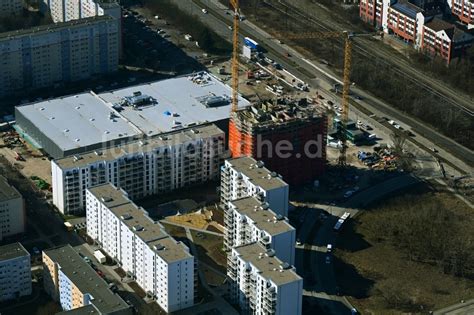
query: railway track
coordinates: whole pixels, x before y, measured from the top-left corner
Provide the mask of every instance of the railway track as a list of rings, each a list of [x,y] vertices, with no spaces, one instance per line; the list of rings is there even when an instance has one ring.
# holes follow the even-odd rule
[[[394,55],[374,45],[373,40],[366,38],[357,38],[353,44],[353,51],[363,56],[368,56],[374,58],[391,67],[391,71],[416,85],[421,87],[442,100],[446,103],[451,105],[472,117],[474,116],[474,101],[468,100],[457,92],[437,82],[432,79],[428,79],[426,76],[415,69],[405,60]],[[346,29],[335,23],[331,23],[331,27],[320,18],[317,20],[306,12],[302,12],[292,4],[288,4],[287,1],[279,0],[276,5],[273,1],[264,0],[263,2],[270,7],[281,13],[279,14],[287,15],[299,23],[304,25],[302,21],[309,21],[323,31],[343,31]]]

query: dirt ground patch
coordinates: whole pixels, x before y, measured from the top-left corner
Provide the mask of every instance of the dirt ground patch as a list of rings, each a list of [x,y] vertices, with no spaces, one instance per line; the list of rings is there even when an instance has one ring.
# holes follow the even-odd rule
[[[161,222],[160,222],[163,226],[168,234],[175,238],[186,238],[186,232],[184,228],[182,227],[172,225]]]
[[[223,237],[215,235],[203,233],[201,232],[191,231],[196,247],[198,251],[199,260],[203,262],[209,266],[219,271],[224,274],[226,273],[227,258],[223,249]]]
[[[338,241],[334,263],[341,293],[350,297],[351,302],[363,313],[374,314],[398,314],[405,312],[420,314],[445,307],[470,298],[474,295],[474,278],[468,269],[462,278],[437,260],[420,259],[422,254],[420,250],[400,247],[388,234],[392,233],[391,227],[385,230],[373,228],[378,225],[384,226],[386,220],[396,220],[405,224],[397,215],[397,207],[403,216],[403,208],[422,213],[423,207],[427,204],[439,204],[441,208],[446,208],[450,217],[456,218],[459,232],[454,237],[468,238],[474,234],[474,221],[471,217],[472,211],[468,206],[450,193],[444,191],[428,192],[424,191],[416,195],[410,195],[391,199],[367,211],[346,226]],[[417,229],[430,234],[430,226],[436,226],[436,213],[432,213],[432,220],[426,220],[426,229]],[[453,231],[439,231],[441,241],[446,234],[446,245]],[[410,229],[414,234],[418,227],[410,225]],[[402,226],[399,237],[405,234]],[[427,241],[435,242],[437,238],[431,238]],[[449,221],[442,218],[447,227]],[[451,251],[448,245],[444,252]],[[452,259],[457,259],[454,253]],[[403,206],[404,202],[410,203]]]

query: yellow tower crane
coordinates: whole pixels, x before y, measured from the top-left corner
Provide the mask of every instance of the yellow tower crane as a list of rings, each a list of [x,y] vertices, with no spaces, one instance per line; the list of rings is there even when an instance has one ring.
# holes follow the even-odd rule
[[[346,146],[347,133],[346,129],[348,120],[349,108],[349,96],[351,83],[350,79],[352,58],[352,38],[362,36],[372,36],[375,34],[357,34],[345,31],[341,32],[312,32],[292,33],[278,34],[278,37],[290,39],[316,39],[339,38],[344,38],[344,60],[343,83],[343,88],[341,105],[342,109],[341,120],[341,125],[339,131],[342,144],[338,160],[338,165],[342,166],[346,166],[346,154],[347,144]]]
[[[239,79],[239,24],[240,18],[239,9],[239,0],[230,0],[230,4],[231,4],[234,10],[233,25],[233,44],[232,67],[232,111],[234,112],[238,110],[238,101]]]

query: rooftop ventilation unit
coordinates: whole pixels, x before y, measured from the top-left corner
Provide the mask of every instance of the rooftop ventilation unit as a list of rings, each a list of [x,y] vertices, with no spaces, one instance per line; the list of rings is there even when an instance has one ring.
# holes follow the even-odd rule
[[[274,257],[275,255],[275,251],[273,249],[269,249],[266,253],[266,256],[270,257]]]
[[[161,244],[157,244],[153,246],[153,249],[156,251],[160,251],[165,249],[165,246]]]
[[[228,105],[230,102],[229,98],[228,98],[221,96],[212,96],[205,98],[204,103],[204,105],[207,107],[212,107],[210,108],[216,107]]]
[[[256,165],[258,169],[259,168],[263,168],[264,166],[264,162],[262,161],[257,161]]]
[[[109,202],[113,201],[113,198],[109,197],[101,197],[101,201],[104,202]]]
[[[142,107],[140,106],[152,105],[156,103],[156,101],[154,98],[142,93],[139,91],[135,92],[134,92],[132,96],[128,96],[124,97],[125,104],[132,106],[135,108]]]
[[[129,220],[133,217],[129,214],[127,213],[124,214],[119,217],[123,220]]]
[[[142,231],[144,228],[144,227],[140,225],[136,225],[132,227],[133,231],[138,232]]]
[[[280,265],[280,269],[282,270],[286,270],[291,268],[291,265],[287,263],[283,263]]]

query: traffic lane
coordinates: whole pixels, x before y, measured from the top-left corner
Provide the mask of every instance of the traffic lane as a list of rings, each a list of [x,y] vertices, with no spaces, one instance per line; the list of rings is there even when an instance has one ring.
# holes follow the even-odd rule
[[[422,134],[425,138],[426,135],[430,136],[432,141],[439,143],[439,141],[449,148],[458,157],[467,157],[470,165],[474,164],[474,155],[472,151],[454,142],[448,138],[445,138],[432,130],[420,125],[412,119],[401,113],[395,111],[386,104],[380,101],[376,101],[364,92],[357,90],[364,95],[369,101],[366,100],[360,103],[370,106],[372,109],[382,107],[384,112],[387,112],[396,119],[402,122],[409,119],[411,128],[418,128],[424,131]],[[308,83],[315,78],[308,76],[295,69],[294,66],[286,62],[285,59],[271,54],[273,57],[289,70],[291,70],[296,75],[300,77]],[[259,35],[258,32],[253,32],[257,40],[284,56],[284,50],[281,45]],[[318,75],[333,82],[335,81],[324,73],[318,70]],[[305,69],[303,63],[295,57],[292,61],[297,63],[299,67]],[[241,27],[244,31],[249,32],[249,27],[245,21]],[[220,16],[230,20],[230,17],[221,13]],[[472,172],[472,167],[468,167],[467,172]],[[443,157],[449,161],[449,156]],[[312,68],[313,72],[318,68]],[[217,13],[220,13],[217,8]],[[460,163],[458,167],[462,166]]]

